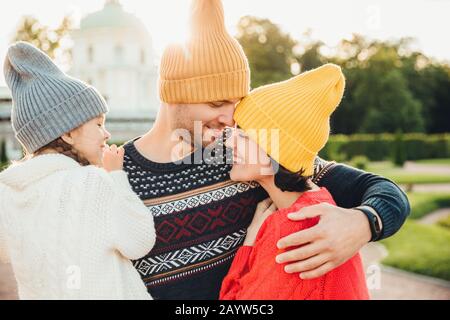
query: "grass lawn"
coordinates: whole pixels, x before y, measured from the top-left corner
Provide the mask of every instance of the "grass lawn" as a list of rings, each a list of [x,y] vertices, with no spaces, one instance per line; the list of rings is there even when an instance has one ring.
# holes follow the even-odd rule
[[[387,248],[389,253],[388,257],[382,261],[383,264],[408,271],[443,279],[450,281],[450,217],[441,220],[435,225],[422,225],[416,220],[438,209],[446,207],[450,207],[450,194],[446,193],[413,193],[407,194],[411,204],[411,215],[399,232],[390,238],[381,241]]]
[[[422,225],[413,220],[409,219],[398,233],[392,237],[382,241],[389,251],[389,256],[383,260],[383,264],[408,271],[443,279],[450,281],[450,231],[443,227],[435,225]]]
[[[375,162],[368,165],[367,171],[384,176],[392,180],[398,184],[406,185],[409,184],[433,184],[450,183],[450,174],[443,175],[405,172],[402,168],[395,167],[392,163],[388,162]],[[436,159],[439,161],[447,161],[447,159]],[[435,161],[433,160],[426,160],[429,161]]]
[[[441,184],[450,183],[450,175],[435,175],[415,174],[411,174],[399,173],[397,174],[394,173],[390,174],[380,174],[390,179],[398,184],[404,185],[411,184]]]
[[[442,227],[447,228],[449,231],[450,233],[450,216],[447,217],[442,219],[440,220],[439,220],[437,224]]]
[[[419,219],[428,214],[432,212],[441,208],[450,207],[450,193],[419,193],[413,192],[407,194],[410,201],[411,207],[411,214],[409,218],[414,219]]]

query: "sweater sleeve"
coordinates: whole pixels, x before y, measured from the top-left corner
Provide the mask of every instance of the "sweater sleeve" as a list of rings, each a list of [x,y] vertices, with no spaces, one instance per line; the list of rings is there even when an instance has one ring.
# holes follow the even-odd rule
[[[129,183],[127,175],[124,171],[114,171],[109,174],[113,181],[115,191],[111,199],[113,199],[111,207],[110,220],[112,235],[114,246],[122,255],[129,259],[134,260],[141,258],[150,252],[156,240],[153,217],[141,200],[133,191]]]
[[[258,232],[253,246],[242,246],[238,251],[234,259],[231,267],[227,275],[223,281],[220,294],[220,300],[241,300],[243,295],[248,287],[245,281],[249,281],[243,277],[250,274],[257,274],[260,270],[259,263],[266,263],[254,258],[255,256],[268,248],[265,242],[267,237],[274,237],[275,233],[270,230],[271,225],[270,223],[275,215],[274,213],[266,219],[261,226]],[[260,278],[259,280],[264,280]]]
[[[410,205],[407,197],[403,191],[394,183],[387,179],[377,175],[359,170],[343,164],[336,163],[325,166],[321,165],[326,168],[318,173],[314,179],[317,184],[322,187],[326,187],[332,195],[337,205],[346,208],[351,208],[359,206],[368,206],[373,208],[378,214],[382,220],[383,228],[381,236],[379,240],[392,236],[401,228],[410,212]],[[327,163],[320,159],[317,163]]]
[[[2,220],[1,213],[0,211],[0,262],[6,263],[10,263],[10,259],[9,257],[8,250],[6,242],[6,237],[4,228],[2,224]]]
[[[2,214],[6,214],[2,211],[0,211],[0,262],[6,263],[10,263],[10,259],[6,242],[6,231],[4,225],[4,217],[2,217]],[[0,203],[2,208],[3,208],[7,207],[4,205],[5,198],[4,200],[4,194],[3,190],[1,190],[0,190]],[[1,185],[0,184],[0,189],[1,189]]]
[[[249,270],[248,264],[250,255],[254,247],[248,246],[242,246],[237,252],[230,269],[229,272],[223,281],[220,293],[220,300],[237,300],[237,295],[240,291],[242,287],[241,279]]]

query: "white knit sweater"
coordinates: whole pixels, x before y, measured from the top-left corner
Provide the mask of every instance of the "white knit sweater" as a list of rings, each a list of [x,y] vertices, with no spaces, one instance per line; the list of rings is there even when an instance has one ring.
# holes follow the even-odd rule
[[[20,299],[151,299],[144,284],[130,260],[141,258],[151,250],[155,241],[153,218],[142,202],[132,190],[124,171],[107,172],[94,166],[82,167],[75,161],[63,155],[43,155],[13,166],[0,173],[0,260],[11,263],[17,280]]]

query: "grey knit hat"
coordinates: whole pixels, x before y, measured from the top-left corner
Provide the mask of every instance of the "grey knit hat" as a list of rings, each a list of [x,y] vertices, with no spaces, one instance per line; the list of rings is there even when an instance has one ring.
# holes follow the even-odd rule
[[[44,52],[25,42],[17,42],[9,47],[4,65],[4,73],[7,84],[11,90],[13,99],[12,120],[12,126],[16,137],[22,144],[28,152],[32,153],[56,139],[94,118],[109,111],[105,101],[95,88],[69,76],[60,70]]]

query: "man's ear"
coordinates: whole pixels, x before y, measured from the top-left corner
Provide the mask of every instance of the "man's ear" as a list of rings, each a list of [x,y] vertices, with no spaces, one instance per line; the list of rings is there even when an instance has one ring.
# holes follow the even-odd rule
[[[61,139],[66,143],[70,145],[74,145],[74,140],[71,132],[68,132],[61,136]]]

